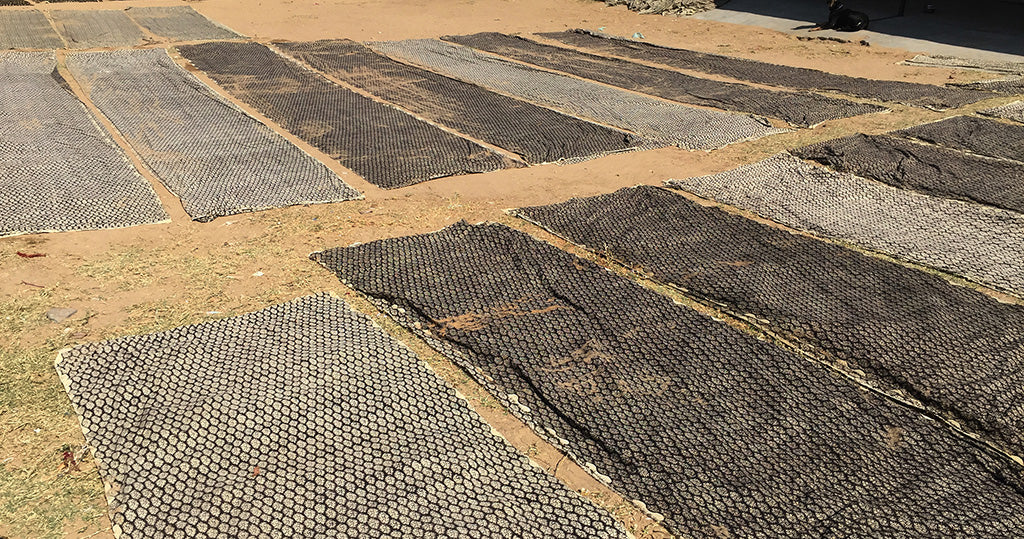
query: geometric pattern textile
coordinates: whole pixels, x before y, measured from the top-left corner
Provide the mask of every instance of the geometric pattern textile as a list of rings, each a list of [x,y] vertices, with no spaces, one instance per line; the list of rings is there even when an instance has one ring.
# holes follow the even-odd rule
[[[675,193],[651,186],[638,186],[610,194],[515,210],[515,214],[579,245],[686,291],[687,295],[716,306],[785,339],[830,364],[865,372],[860,376],[887,393],[917,401],[939,415],[954,420],[1010,452],[1024,457],[1024,349],[1019,340],[1024,331],[1024,306],[1001,303],[967,287],[953,286],[938,276],[873,257],[827,242],[798,235],[714,208],[705,207]]]
[[[129,538],[178,537],[545,537],[619,539],[626,535],[612,517],[560,483],[500,438],[461,398],[410,351],[341,300],[320,293],[240,316],[153,333],[82,345],[63,351],[55,364],[97,460],[106,490],[114,534]]]
[[[601,267],[499,224],[473,225],[459,223],[437,233],[388,239],[311,255],[405,327],[413,331],[491,390],[509,409],[572,456],[594,476],[663,517],[668,530],[682,537],[818,537],[1011,535],[1024,525],[1024,499],[1019,466],[917,412],[868,392],[821,365],[713,319]]]
[[[63,42],[43,13],[38,11],[6,11],[0,11],[0,50],[13,49],[55,49],[64,47]]]
[[[988,116],[1013,120],[1017,122],[1024,123],[1024,101],[1015,101],[1005,105],[980,111],[978,113]]]
[[[235,39],[243,37],[236,33],[214,23],[197,12],[189,6],[171,6],[169,7],[131,7],[126,12],[134,21],[154,34],[166,38],[177,41]]]
[[[545,45],[519,37],[495,33],[481,33],[467,36],[443,36],[443,40],[468,46],[515,60],[641,93],[656,96],[683,103],[756,114],[763,117],[778,118],[796,126],[813,126],[829,120],[833,120],[887,110],[879,106],[849,101],[806,92],[774,91],[742,84],[695,77],[677,71],[652,67],[618,58],[598,56],[570,49]]]
[[[924,107],[940,110],[954,108],[993,97],[991,93],[933,85],[845,76],[812,69],[795,67],[690,50],[673,48],[577,29],[563,32],[540,33],[536,35],[600,54],[656,63],[676,68],[727,76],[734,79],[799,90],[830,91],[865,98]]]
[[[714,175],[667,181],[668,186],[750,211],[782,224],[935,268],[1018,294],[1024,293],[1024,215],[1014,212],[968,202],[940,198],[909,191],[810,164],[784,152],[759,162]]]
[[[179,52],[230,94],[253,107],[304,141],[316,147],[372,183],[386,189],[397,188],[436,178],[524,166],[487,148],[418,119],[412,115],[364,96],[335,83],[258,43],[210,42],[178,47]]]
[[[928,143],[971,152],[979,155],[1007,159],[1024,162],[1024,125],[1004,123],[996,120],[969,116],[955,116],[935,122],[919,125],[889,133],[888,135],[921,140]]]
[[[4,128],[0,131],[0,235],[123,227],[167,221],[168,217],[151,185],[134,167],[123,152],[106,134],[57,72],[53,52],[0,52],[0,119]]]
[[[648,139],[668,142],[686,149],[713,150],[738,141],[758,138],[786,130],[771,127],[766,121],[745,115],[703,109],[656,99],[605,85],[545,71],[479,52],[471,48],[431,39],[368,43],[370,47],[402,62],[418,65],[445,76],[478,85],[501,94],[533,103],[571,115],[636,133]]]
[[[187,213],[197,221],[209,221],[218,216],[291,205],[340,201],[359,198],[359,193],[347,185],[330,169],[269,128],[223,99],[172,60],[164,49],[72,53],[67,58],[68,67],[103,114],[108,118],[167,187],[180,198]]]
[[[76,49],[107,47],[128,47],[142,44],[147,40],[141,29],[122,10],[99,10],[95,11],[71,10],[55,10],[50,12],[58,31],[67,42],[69,48]]]
[[[814,161],[838,171],[876,180],[894,186],[936,196],[972,201],[1024,213],[1024,164],[1006,160],[983,157],[943,147],[917,143],[904,139],[878,135],[857,135],[827,141],[789,151],[802,159]]]
[[[277,43],[276,47],[331,77],[456,131],[516,153],[530,164],[550,163],[569,159],[578,160],[633,148],[644,142],[638,137],[491,92],[480,87],[397,62],[352,41],[338,40],[303,43]]]

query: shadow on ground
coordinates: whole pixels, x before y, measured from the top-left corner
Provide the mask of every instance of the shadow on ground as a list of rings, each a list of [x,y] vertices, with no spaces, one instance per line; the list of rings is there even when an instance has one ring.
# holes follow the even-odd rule
[[[853,33],[845,33],[828,31],[814,34],[852,39],[865,39],[873,44],[916,51],[996,60],[1019,61],[1024,58],[1024,24],[1024,3],[1016,0],[979,0],[971,2],[959,2],[936,0],[906,0],[904,14],[900,17],[901,0],[846,0],[847,7],[867,13],[871,19],[869,30]],[[812,26],[827,19],[827,9],[823,0],[789,0],[770,2],[758,0],[731,0],[721,8],[694,16],[702,19],[759,26],[792,33],[807,33]],[[929,5],[935,10],[926,12]]]

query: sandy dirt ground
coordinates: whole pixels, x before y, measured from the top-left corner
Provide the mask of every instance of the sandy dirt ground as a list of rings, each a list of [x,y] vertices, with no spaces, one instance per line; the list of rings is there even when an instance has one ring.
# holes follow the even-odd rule
[[[85,441],[52,365],[58,350],[78,343],[154,331],[255,310],[317,291],[333,291],[370,315],[434,366],[435,370],[463,392],[478,411],[511,442],[564,481],[614,511],[637,537],[667,537],[660,527],[539,439],[454,367],[380,314],[307,257],[310,252],[341,245],[436,230],[459,220],[504,222],[578,253],[564,243],[504,214],[506,208],[555,202],[638,184],[659,184],[665,179],[717,172],[761,159],[787,148],[857,132],[876,133],[954,115],[898,106],[892,112],[862,116],[707,152],[692,152],[674,148],[615,155],[568,166],[550,165],[442,179],[388,192],[370,185],[308,145],[288,137],[333,168],[367,197],[360,201],[289,208],[220,218],[205,224],[190,221],[178,201],[130,154],[158,191],[173,220],[169,223],[118,230],[61,233],[0,238],[0,537],[110,537],[101,483],[87,454],[76,472],[61,471],[61,447],[81,447]],[[640,15],[591,0],[280,0],[207,0],[187,3],[206,16],[261,41],[344,37],[362,41],[427,37],[484,31],[531,33],[583,27],[621,35],[643,32],[647,41],[865,77],[935,83],[985,78],[980,73],[896,65],[914,53],[832,41],[806,41],[768,30],[664,16]],[[167,0],[41,5],[43,9],[118,9],[133,5],[175,5]],[[60,324],[49,321],[44,312],[51,307],[73,307],[78,313]],[[997,98],[983,103],[986,107],[1011,101]],[[982,108],[975,104],[958,112]]]

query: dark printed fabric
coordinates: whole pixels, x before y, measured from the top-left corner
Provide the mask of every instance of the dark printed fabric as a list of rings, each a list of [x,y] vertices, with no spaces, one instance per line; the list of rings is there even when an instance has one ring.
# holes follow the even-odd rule
[[[232,95],[255,108],[300,138],[328,154],[372,183],[384,188],[397,188],[439,177],[496,170],[518,165],[491,150],[417,119],[413,116],[339,86],[256,43],[217,42],[178,47],[180,53]]]
[[[32,5],[26,0],[0,0],[0,6],[27,6]]]
[[[170,6],[168,7],[131,7],[125,11],[134,21],[154,34],[168,39],[181,41],[198,40],[232,39],[241,38],[238,34],[212,22],[188,6]]]
[[[340,201],[359,198],[359,193],[341,180],[335,173],[272,130],[218,96],[202,83],[175,63],[163,49],[71,53],[67,58],[68,68],[87,91],[91,100],[114,125],[143,160],[172,192],[181,198],[185,210],[196,221],[209,221],[218,216],[291,205]]]
[[[625,496],[664,516],[669,529],[681,537],[729,537],[1009,536],[1024,526],[1021,468],[985,452],[941,424],[859,388],[820,365],[716,321],[596,265],[500,225],[469,225],[461,223],[434,234],[391,239],[313,254],[316,259],[486,385],[513,411]]]
[[[0,54],[0,171],[0,236],[27,233],[124,227],[166,221],[168,217],[151,185],[143,178],[70,90],[57,71],[53,52],[9,52]]]
[[[245,315],[151,334],[83,345],[62,352],[56,366],[98,462],[107,491],[113,530],[121,538],[204,537],[483,537],[625,538],[625,533],[612,517],[564,486],[511,447],[407,349],[338,298],[314,295]]]
[[[477,86],[394,61],[359,44],[348,40],[300,43],[280,43],[275,45],[287,53],[334,78],[368,92],[379,98],[459,132],[518,154],[528,163],[535,164],[599,156],[607,153],[637,148],[643,141],[638,137],[491,92]]]
[[[466,36],[444,36],[443,39],[542,67],[559,71],[619,87],[684,103],[713,107],[725,110],[748,112],[768,117],[781,119],[798,126],[808,126],[831,120],[886,110],[881,107],[812,94],[768,90],[745,85],[699,78],[668,70],[651,67],[615,58],[606,58],[573,50],[540,44],[520,37],[494,33],[480,33]]]
[[[66,41],[69,48],[77,49],[107,47],[126,47],[139,45],[145,43],[145,37],[141,29],[122,10],[52,10],[50,14],[58,31]]]
[[[1020,123],[1024,123],[1024,101],[1015,101],[1008,104],[1001,106],[979,111],[979,113],[987,116],[1012,120]]]
[[[688,295],[719,307],[809,351],[826,362],[866,372],[869,382],[901,399],[910,398],[980,434],[1011,453],[1024,457],[1024,306],[1003,304],[968,288],[953,286],[938,277],[825,242],[797,235],[713,208],[702,206],[663,189],[643,186],[547,206],[518,209],[515,214],[575,243],[686,291]]]
[[[1024,213],[1024,164],[976,156],[955,150],[916,143],[907,140],[883,136],[860,134],[828,141],[789,151],[798,157],[817,162],[833,169],[884,182],[890,185],[931,195],[971,201]]]
[[[916,193],[810,164],[785,152],[762,161],[717,174],[667,181],[668,186],[750,211],[780,223],[938,269],[1020,295],[1024,294],[1024,215],[992,207]]]
[[[543,33],[537,35],[573,46],[589,49],[596,53],[613,55],[629,59],[658,63],[677,68],[709,73],[761,84],[802,90],[831,91],[859,97],[926,107],[941,110],[958,107],[992,97],[991,93],[900,81],[878,80],[834,74],[818,70],[774,64],[760,61],[667,47],[594,33],[586,30],[577,29],[572,31]]]
[[[744,115],[727,113],[681,105],[600,84],[542,70],[482,53],[468,47],[431,39],[369,43],[370,47],[402,62],[423,66],[431,71],[480,86],[511,97],[531,102],[581,118],[631,131],[650,139],[669,142],[683,148],[711,150],[739,141],[757,138],[785,131],[771,127],[767,121]]]
[[[970,116],[956,116],[936,122],[920,125],[891,133],[890,135],[916,139],[926,142],[956,149],[969,151],[980,155],[1014,160],[1024,162],[1024,126]]]
[[[1024,77],[1016,76],[1011,78],[962,84],[958,84],[955,86],[962,88],[1001,93],[1011,95],[1019,95],[1024,94]]]
[[[0,11],[0,50],[15,49],[56,49],[64,47],[64,44],[46,17],[42,12],[32,10],[22,11],[6,11]]]

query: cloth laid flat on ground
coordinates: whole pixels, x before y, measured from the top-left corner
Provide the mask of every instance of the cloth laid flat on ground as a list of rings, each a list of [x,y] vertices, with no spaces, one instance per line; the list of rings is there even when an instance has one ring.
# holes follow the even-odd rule
[[[56,49],[63,48],[64,44],[60,37],[55,31],[49,21],[43,13],[35,10],[21,11],[5,11],[0,11],[0,50],[15,49]]]
[[[132,165],[122,151],[98,125],[85,106],[71,91],[57,70],[53,52],[0,52],[0,115],[3,119],[3,128],[0,132],[0,227],[0,236],[24,233],[112,228],[162,222],[168,219],[153,188]]]
[[[422,121],[409,114],[378,102],[338,85],[257,43],[212,42],[178,47],[181,54],[232,95],[253,107],[301,139],[323,151],[370,182],[384,188],[397,188],[440,177],[478,172],[486,172],[520,165],[487,148]]]
[[[980,114],[997,118],[1001,118],[1015,121],[1020,123],[1024,123],[1024,101],[1014,101],[1014,102],[1001,106],[979,111]]]
[[[744,115],[707,110],[659,100],[603,85],[541,70],[488,55],[463,46],[431,39],[368,43],[370,47],[400,61],[421,66],[436,73],[481,86],[505,95],[524,100],[574,116],[631,131],[649,139],[665,141],[686,149],[712,150],[739,141],[756,138],[786,131],[771,127],[766,121]]]
[[[702,206],[668,190],[643,185],[610,194],[515,210],[515,214],[568,240],[686,291],[687,295],[716,306],[789,341],[826,362],[864,371],[869,383],[903,400],[909,396],[939,415],[952,419],[1013,455],[1024,456],[1024,350],[1020,338],[1024,333],[1024,306],[1004,304],[971,289],[952,285],[937,276],[872,257],[834,244],[798,235],[714,208]]]
[[[239,316],[155,333],[81,345],[61,352],[55,364],[96,458],[106,488],[113,530],[123,538],[222,536],[227,537],[515,537],[626,538],[621,526],[610,516],[537,467],[500,437],[415,355],[341,300],[321,293]]]
[[[569,49],[541,44],[521,37],[489,32],[464,36],[442,36],[444,40],[468,46],[527,63],[638,92],[684,103],[757,114],[762,116],[781,119],[795,126],[812,126],[826,121],[886,110],[879,106],[854,102],[815,94],[768,90],[747,85],[693,77],[676,71],[656,68],[616,58],[603,57]]]
[[[972,152],[980,155],[1014,160],[1024,162],[1024,126],[1006,123],[995,120],[968,116],[955,116],[938,121],[892,132],[889,135],[915,139],[938,145]]]
[[[596,157],[607,153],[634,149],[642,144],[651,145],[634,135],[615,130],[489,91],[480,87],[397,62],[348,39],[299,43],[276,43],[279,49],[335,79],[363,90],[415,114],[482,141],[516,153],[531,165],[564,160]]]
[[[1016,76],[1005,79],[982,81],[969,83],[953,84],[957,87],[1013,95],[1024,95],[1024,77]]]
[[[121,10],[52,10],[50,14],[58,30],[67,42],[69,48],[129,47],[144,44],[146,39],[141,29]]]
[[[503,226],[458,224],[436,233],[390,239],[317,253],[311,256],[493,391],[514,412],[626,497],[663,516],[666,527],[680,537],[730,537],[1004,536],[1024,527],[1024,498],[1020,467],[917,412],[867,392],[823,366],[715,320],[599,266]]]
[[[900,81],[880,80],[848,76],[812,69],[795,67],[742,58],[668,47],[576,29],[562,32],[539,33],[539,36],[603,54],[609,54],[624,58],[662,64],[667,66],[725,76],[739,80],[800,90],[831,91],[859,97],[926,107],[941,110],[957,107],[994,97],[991,93],[979,91]]]
[[[938,269],[1017,294],[1024,294],[1024,214],[971,203],[930,196],[893,187],[807,163],[786,152],[761,161],[715,175],[667,181],[668,186],[751,211],[780,223]]]
[[[802,159],[814,161],[833,169],[880,181],[893,186],[941,197],[972,201],[1024,213],[1024,163],[982,157],[947,148],[915,143],[908,140],[885,136],[860,134],[832,140],[789,151]]]
[[[214,23],[197,12],[189,6],[147,7],[140,6],[127,8],[126,12],[134,21],[154,34],[166,38],[179,41],[201,40],[237,39],[243,37],[238,34]]]
[[[327,167],[266,126],[218,96],[200,81],[176,64],[163,49],[73,53],[67,56],[67,67],[87,92],[91,100],[114,125],[171,192],[180,197],[186,211],[194,220],[209,221],[216,217],[249,211],[292,205],[341,201],[359,198],[360,194]]]
[[[1012,75],[1017,74],[1024,74],[1024,62],[1011,62],[958,57],[937,55],[918,55],[901,63],[909,65],[928,67],[953,68],[971,69]]]

